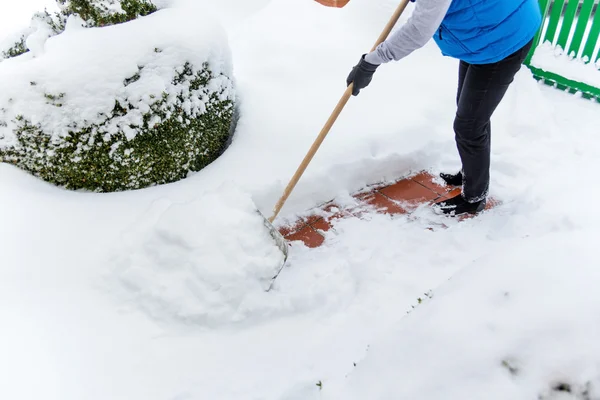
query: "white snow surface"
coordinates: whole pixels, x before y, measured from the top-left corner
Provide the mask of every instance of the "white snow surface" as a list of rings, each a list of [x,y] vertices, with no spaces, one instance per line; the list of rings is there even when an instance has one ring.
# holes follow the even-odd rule
[[[391,1],[352,0],[343,10],[325,8],[309,0],[229,0],[209,7],[209,1],[177,0],[170,12],[192,16],[208,8],[227,30],[240,102],[240,122],[230,149],[212,165],[180,182],[138,191],[102,195],[59,190],[7,165],[0,165],[0,398],[64,400],[183,400],[496,399],[584,400],[598,398],[598,271],[597,241],[600,213],[593,203],[600,193],[596,177],[600,156],[598,105],[539,84],[523,67],[494,116],[491,195],[502,202],[495,209],[460,223],[433,214],[425,207],[416,211],[417,219],[371,214],[362,219],[340,220],[318,250],[292,242],[289,261],[270,293],[261,286],[277,258],[250,207],[254,205],[267,216],[345,89],[345,78],[362,53],[369,50],[397,4]],[[367,184],[393,180],[420,170],[453,171],[459,164],[452,130],[458,62],[441,56],[433,42],[401,62],[380,67],[370,87],[351,99],[284,207],[278,225],[329,199],[350,202],[349,194]],[[557,382],[570,385],[573,393],[552,391]],[[448,229],[425,229],[443,222]],[[62,65],[48,65],[53,75]]]
[[[568,232],[548,233],[541,237],[510,240],[503,248],[476,259],[455,275],[415,312],[377,339],[348,379],[337,382],[327,389],[324,398],[363,399],[455,399],[466,398],[507,399],[595,399],[600,397],[600,347],[597,343],[600,327],[595,317],[600,311],[600,305],[590,299],[600,277],[596,248],[580,244],[589,242],[589,232]],[[552,389],[561,383],[572,387],[571,396]]]
[[[101,28],[83,29],[74,18],[69,19],[65,33],[49,38],[48,32],[40,28],[26,40],[31,52],[0,63],[0,85],[3,89],[0,95],[1,118],[6,124],[0,127],[0,147],[15,145],[15,118],[20,115],[27,117],[33,125],[38,125],[54,139],[65,136],[76,127],[85,127],[101,123],[111,115],[117,98],[121,105],[132,104],[136,109],[123,116],[112,119],[106,128],[110,136],[124,130],[128,139],[132,139],[143,124],[143,114],[166,93],[169,97],[166,103],[173,104],[179,92],[171,80],[187,61],[200,70],[204,62],[208,62],[215,76],[221,73],[231,77],[232,68],[226,34],[215,19],[207,13],[192,14],[181,9],[164,9],[130,23]],[[194,102],[187,105],[186,114],[192,117],[205,111],[204,96],[193,96]],[[221,78],[215,78],[211,84],[216,89],[227,87],[226,97],[231,97],[233,88]],[[144,66],[139,80],[124,87],[124,81],[136,75],[140,66]],[[54,96],[59,100],[49,101],[47,96]]]

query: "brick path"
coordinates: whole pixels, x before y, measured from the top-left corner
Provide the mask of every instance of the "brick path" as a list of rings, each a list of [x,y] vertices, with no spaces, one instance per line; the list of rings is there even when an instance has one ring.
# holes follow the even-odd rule
[[[313,248],[321,246],[324,241],[323,232],[329,231],[335,221],[341,218],[356,218],[367,212],[375,212],[393,215],[402,214],[408,214],[420,204],[438,202],[460,194],[460,188],[442,186],[434,182],[434,177],[426,172],[422,172],[412,177],[400,180],[390,185],[374,186],[353,195],[353,198],[357,200],[358,205],[351,207],[342,207],[332,202],[327,203],[312,210],[308,217],[303,218],[295,223],[286,225],[278,229],[288,242],[301,241],[307,246]],[[488,201],[487,210],[495,205],[494,201]]]

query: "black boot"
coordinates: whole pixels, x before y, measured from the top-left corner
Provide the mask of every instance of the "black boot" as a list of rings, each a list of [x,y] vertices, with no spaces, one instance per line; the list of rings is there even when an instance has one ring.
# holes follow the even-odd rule
[[[480,212],[484,210],[486,205],[486,200],[484,199],[478,202],[472,203],[467,202],[460,193],[459,195],[444,201],[435,204],[445,214],[455,215],[453,216],[464,214],[466,213],[471,214],[475,214]]]
[[[441,173],[440,176],[446,183],[447,185],[454,186],[462,186],[463,178],[462,172],[459,171],[458,173],[454,174]]]

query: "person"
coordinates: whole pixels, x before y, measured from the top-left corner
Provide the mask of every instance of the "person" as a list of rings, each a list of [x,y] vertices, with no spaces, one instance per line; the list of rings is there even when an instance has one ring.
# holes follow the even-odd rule
[[[532,46],[533,39],[541,24],[542,17],[538,0],[412,0],[416,4],[413,13],[404,25],[397,30],[371,52],[363,54],[346,79],[347,85],[354,84],[352,94],[356,96],[369,85],[377,69],[381,64],[402,59],[414,51],[422,47],[433,37],[442,54],[459,60],[456,111],[453,127],[456,143],[462,166],[458,173],[440,173],[441,178],[450,185],[462,186],[461,194],[435,205],[445,214],[458,215],[466,213],[475,214],[485,209],[489,189],[490,171],[491,116],[501,101]]]

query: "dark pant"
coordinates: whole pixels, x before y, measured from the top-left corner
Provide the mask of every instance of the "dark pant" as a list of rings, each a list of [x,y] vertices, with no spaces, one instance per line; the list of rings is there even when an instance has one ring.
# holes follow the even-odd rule
[[[532,45],[532,41],[522,48],[499,62],[488,64],[471,64],[461,61],[459,68],[459,77],[457,97],[457,110],[454,123],[455,137],[459,154],[462,162],[463,184],[463,196],[467,202],[478,202],[487,196],[489,188],[489,181],[491,133],[491,124],[490,119],[522,64]]]

